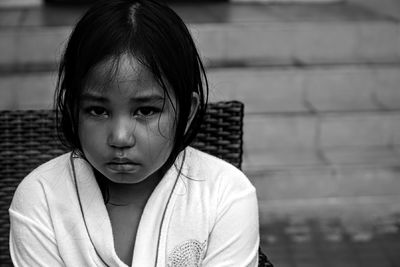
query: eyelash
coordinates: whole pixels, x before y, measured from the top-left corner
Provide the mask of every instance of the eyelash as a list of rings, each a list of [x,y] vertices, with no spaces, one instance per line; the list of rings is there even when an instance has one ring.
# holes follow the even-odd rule
[[[90,115],[96,117],[104,116],[108,115],[106,109],[101,107],[94,106],[90,106],[92,107],[89,107],[85,109],[85,113],[89,114]],[[97,111],[101,110],[102,112],[97,113],[94,111],[98,110]],[[100,114],[101,113],[103,114]]]
[[[146,107],[141,107],[137,109],[135,113],[137,113],[141,110],[142,110],[142,114],[140,116],[138,113],[139,116],[148,117],[152,116],[159,113],[161,110],[159,108],[153,107],[148,107],[144,106]],[[150,114],[145,115],[144,113],[143,115],[143,110],[145,110],[149,111]]]
[[[139,108],[135,110],[134,116],[137,116],[146,119],[157,114],[161,112],[161,109],[156,107],[146,106],[144,106]],[[107,117],[109,114],[106,108],[101,107],[97,106],[92,106],[85,109],[84,108],[85,113],[91,116],[96,117]],[[147,112],[151,114],[137,114],[140,113],[138,112],[143,113],[144,110],[149,111]]]

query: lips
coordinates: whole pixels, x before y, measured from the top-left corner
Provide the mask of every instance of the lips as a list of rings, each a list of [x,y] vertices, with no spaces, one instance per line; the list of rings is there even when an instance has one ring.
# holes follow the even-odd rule
[[[112,170],[112,171],[121,172],[131,172],[137,170],[139,164],[130,160],[126,158],[114,158],[112,161],[106,164],[108,168]]]

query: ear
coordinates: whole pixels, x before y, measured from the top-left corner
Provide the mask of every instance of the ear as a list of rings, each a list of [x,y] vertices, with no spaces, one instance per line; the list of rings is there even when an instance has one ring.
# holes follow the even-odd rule
[[[185,134],[186,134],[194,118],[200,103],[199,99],[199,95],[195,92],[192,93],[191,103],[191,107],[190,112],[186,126],[185,130]]]

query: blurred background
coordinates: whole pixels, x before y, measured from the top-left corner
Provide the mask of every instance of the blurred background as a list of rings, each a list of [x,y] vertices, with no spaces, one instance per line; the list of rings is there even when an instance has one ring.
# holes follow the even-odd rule
[[[244,150],[243,170],[257,189],[260,208],[261,239],[264,250],[274,264],[279,267],[348,266],[400,267],[400,0],[240,0],[200,1],[182,0],[169,3],[188,24],[207,67],[211,88],[210,101],[237,99],[245,103]],[[67,0],[0,0],[0,110],[31,109],[51,109],[58,61],[73,25],[86,9],[89,1]]]

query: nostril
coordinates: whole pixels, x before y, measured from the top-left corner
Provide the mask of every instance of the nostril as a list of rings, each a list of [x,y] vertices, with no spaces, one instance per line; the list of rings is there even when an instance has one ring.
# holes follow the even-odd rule
[[[120,140],[122,139],[116,140],[115,139],[111,141],[110,140],[109,144],[111,147],[119,149],[123,149],[128,148],[134,146],[135,142],[134,143],[133,139],[129,140]]]

